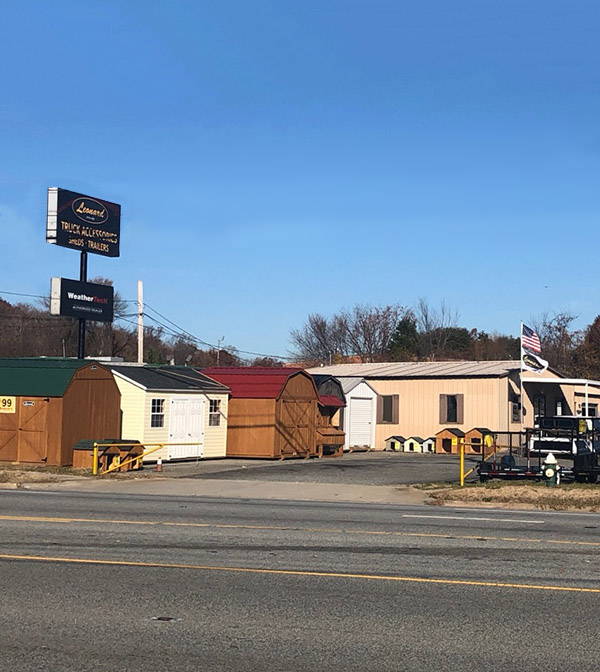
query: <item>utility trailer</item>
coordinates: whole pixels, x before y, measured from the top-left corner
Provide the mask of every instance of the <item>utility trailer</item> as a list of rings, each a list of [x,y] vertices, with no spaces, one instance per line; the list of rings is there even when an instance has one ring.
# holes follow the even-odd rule
[[[501,446],[496,439],[493,455],[483,456],[477,470],[481,483],[493,478],[509,480],[523,479],[538,480],[543,478],[543,462],[551,452],[560,463],[562,479],[593,483],[597,482],[600,475],[600,419],[576,416],[541,416],[536,419],[535,427],[523,433],[510,433],[511,439],[508,445]],[[519,435],[513,442],[513,435]]]

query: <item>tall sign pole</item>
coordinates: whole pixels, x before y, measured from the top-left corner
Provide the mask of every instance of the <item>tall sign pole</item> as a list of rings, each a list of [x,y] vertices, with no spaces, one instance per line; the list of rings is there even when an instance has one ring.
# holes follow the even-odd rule
[[[48,191],[48,205],[46,231],[46,242],[80,251],[79,291],[71,291],[67,299],[79,301],[66,307],[67,310],[79,310],[79,319],[78,358],[85,359],[86,315],[98,315],[101,321],[112,321],[112,294],[110,298],[110,320],[105,312],[107,297],[94,294],[97,290],[87,283],[88,252],[104,256],[115,257],[120,256],[120,228],[121,206],[115,203],[52,186]],[[64,296],[59,298],[58,305],[66,304]],[[84,297],[78,299],[72,297]]]
[[[137,288],[137,309],[138,307],[137,316],[137,336],[138,344],[137,348],[138,364],[143,365],[144,353],[144,343],[143,320],[144,307],[143,304],[143,282],[138,279]]]

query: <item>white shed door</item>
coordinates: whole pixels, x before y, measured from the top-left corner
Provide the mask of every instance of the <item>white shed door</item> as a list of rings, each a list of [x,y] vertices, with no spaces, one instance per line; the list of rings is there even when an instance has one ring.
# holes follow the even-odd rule
[[[172,398],[170,408],[169,443],[189,443],[194,445],[178,446],[168,446],[168,459],[180,459],[194,457],[202,457],[204,445],[204,400],[192,398]]]
[[[360,446],[367,446],[372,447],[373,400],[369,398],[360,398],[350,397],[350,412],[349,447]]]

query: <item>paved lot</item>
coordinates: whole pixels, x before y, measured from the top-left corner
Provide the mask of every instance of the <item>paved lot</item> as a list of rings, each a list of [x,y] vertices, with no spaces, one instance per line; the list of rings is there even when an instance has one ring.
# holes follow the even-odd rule
[[[598,561],[600,516],[433,509],[429,508],[248,501],[0,491],[0,590],[2,595],[0,669],[15,672],[54,670],[62,672],[274,671],[385,672],[410,671],[585,672],[597,670],[593,625],[600,615]]]
[[[274,461],[254,460],[223,460],[165,465],[164,470],[165,475],[188,478],[275,481],[322,483],[335,483],[357,485],[396,485],[458,480],[458,460],[455,456],[382,452],[347,454],[340,458]],[[467,461],[471,467],[476,463]]]

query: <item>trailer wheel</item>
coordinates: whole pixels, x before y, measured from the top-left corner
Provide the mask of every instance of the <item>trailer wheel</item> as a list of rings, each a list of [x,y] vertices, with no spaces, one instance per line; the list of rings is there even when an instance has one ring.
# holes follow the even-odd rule
[[[585,474],[576,474],[575,477],[576,482],[580,483],[584,483],[588,481],[589,478],[590,477]]]
[[[592,484],[596,483],[598,480],[598,474],[594,472],[588,474],[588,482]]]
[[[480,483],[486,483],[489,479],[490,478],[486,475],[480,475],[479,479],[480,481]]]

